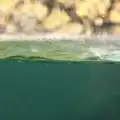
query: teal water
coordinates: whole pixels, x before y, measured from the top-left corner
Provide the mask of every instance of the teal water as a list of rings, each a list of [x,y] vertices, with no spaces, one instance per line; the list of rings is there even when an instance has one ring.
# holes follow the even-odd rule
[[[3,120],[63,120],[120,120],[120,86],[119,88],[120,82],[120,73],[119,75],[120,68],[120,64],[115,64],[92,62],[61,62],[39,61],[33,62],[27,61],[1,60],[0,63],[0,119]]]

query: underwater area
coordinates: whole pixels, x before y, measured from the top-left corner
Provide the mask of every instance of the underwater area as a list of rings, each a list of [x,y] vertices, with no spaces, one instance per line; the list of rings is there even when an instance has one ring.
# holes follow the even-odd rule
[[[1,78],[0,83],[0,119],[5,120],[10,120],[8,119],[17,120],[31,120],[36,119],[49,120],[80,120],[94,120],[109,119],[120,120],[119,110],[120,112],[120,86],[119,88],[120,81],[120,77],[119,72],[120,68],[119,63],[119,56],[117,56],[119,52],[119,41],[114,44],[107,49],[106,44],[102,45],[91,41],[90,43],[86,44],[84,42],[69,40],[59,41],[16,41],[6,41],[1,42],[0,47],[0,74]],[[94,53],[94,45],[96,52],[98,50],[99,55]],[[92,51],[89,50],[92,45]],[[113,49],[115,50],[118,52],[113,52]],[[113,58],[116,54],[117,57]],[[109,51],[111,51],[109,56]]]
[[[0,79],[0,120],[120,120],[120,73],[119,75],[120,67],[120,0],[0,0]]]
[[[120,68],[119,64],[115,64],[95,62],[62,62],[42,61],[6,60],[1,60],[0,63],[0,95],[1,96],[0,101],[0,119],[5,120],[34,120],[32,119],[40,120],[38,119],[46,120],[50,119],[55,120],[73,120],[73,119],[77,120],[81,119],[82,120],[99,120],[103,119],[118,120],[120,119],[120,113],[119,115],[120,107],[120,86],[119,88],[120,81],[120,77],[119,72]]]

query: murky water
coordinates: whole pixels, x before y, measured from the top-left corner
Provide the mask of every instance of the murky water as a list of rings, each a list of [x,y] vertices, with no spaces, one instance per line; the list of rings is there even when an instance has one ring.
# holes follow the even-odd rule
[[[98,40],[90,41],[92,40],[84,41],[69,40],[55,41],[36,41],[32,40],[34,41],[16,41],[18,42],[12,41],[4,41],[0,43],[0,58],[2,59],[6,58],[10,59],[10,58],[14,59],[18,59],[43,60],[41,59],[48,60],[61,60],[74,61],[93,60],[99,60],[103,61],[107,60],[114,61],[120,61],[120,48],[119,50],[120,43],[118,40],[114,41],[115,40],[109,41],[102,41]]]

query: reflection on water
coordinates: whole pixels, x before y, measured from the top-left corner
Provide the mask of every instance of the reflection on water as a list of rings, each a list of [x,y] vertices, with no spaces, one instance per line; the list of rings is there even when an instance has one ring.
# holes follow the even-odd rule
[[[120,42],[116,41],[114,42],[113,40],[112,42],[108,41],[107,42],[101,41],[87,41],[83,42],[74,40],[65,40],[63,41],[38,41],[31,41],[9,42],[1,42],[0,47],[0,58],[2,59],[7,58],[11,59],[11,57],[14,59],[31,59],[38,60],[42,59],[46,60],[64,60],[75,61],[92,60],[106,60],[119,61],[120,59],[120,49],[119,51]]]

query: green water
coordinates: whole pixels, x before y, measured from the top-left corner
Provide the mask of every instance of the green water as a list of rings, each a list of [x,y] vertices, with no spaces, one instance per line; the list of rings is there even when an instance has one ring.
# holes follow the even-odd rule
[[[70,41],[58,41],[54,42],[46,41],[39,42],[35,41],[27,42],[29,41],[13,42],[0,42],[0,57],[1,59],[5,58],[9,58],[9,60],[11,56],[13,60],[14,56],[15,58],[24,59],[29,59],[41,60],[39,59],[60,60],[75,61],[88,60],[92,59],[95,60],[99,60],[99,56],[97,56],[92,52],[89,50],[90,46],[89,46],[83,42],[77,41],[72,41],[68,40]],[[102,47],[101,49],[103,49]]]
[[[68,60],[69,58],[70,62],[72,60],[77,60],[84,59],[86,56],[86,51],[87,51],[84,46],[80,43],[79,42],[75,42],[74,45],[72,43],[74,42],[64,41],[64,45],[62,41],[54,42],[48,42],[50,41],[42,42],[34,42],[36,41],[30,42],[24,41],[22,42],[1,42],[0,47],[0,52],[1,58],[4,58],[14,56],[14,57],[17,56],[23,58],[27,58],[31,59],[30,57],[41,59],[44,58],[48,59],[63,60]],[[85,53],[82,52],[85,51]]]
[[[119,49],[119,43],[112,44],[112,48],[109,47],[108,43],[104,44],[99,42],[92,42],[88,43],[77,41],[72,41],[57,41],[55,42],[51,41],[43,41],[39,42],[35,41],[7,42],[0,42],[0,78],[0,120],[64,120],[120,120],[120,114],[119,116],[120,106],[120,74],[119,76],[120,65],[112,62],[105,62],[101,62],[107,60],[118,61],[120,60]],[[97,54],[92,51],[97,51],[100,55]],[[115,55],[111,52],[116,50]],[[28,61],[23,61],[25,59]]]
[[[0,59],[19,59],[38,60],[47,60],[70,61],[83,61],[87,60],[89,61],[93,60],[102,61],[120,61],[120,42],[118,41],[108,42],[102,41],[102,42],[97,40],[95,41],[90,41],[89,43],[89,39],[87,42],[83,41],[63,40],[65,41],[16,41],[18,42],[12,41],[0,42]]]
[[[120,120],[120,78],[120,73],[119,75],[120,68],[120,64],[110,64],[87,62],[72,63],[68,62],[60,62],[40,61],[36,62],[24,61],[4,60],[0,62],[0,119],[3,120]]]

